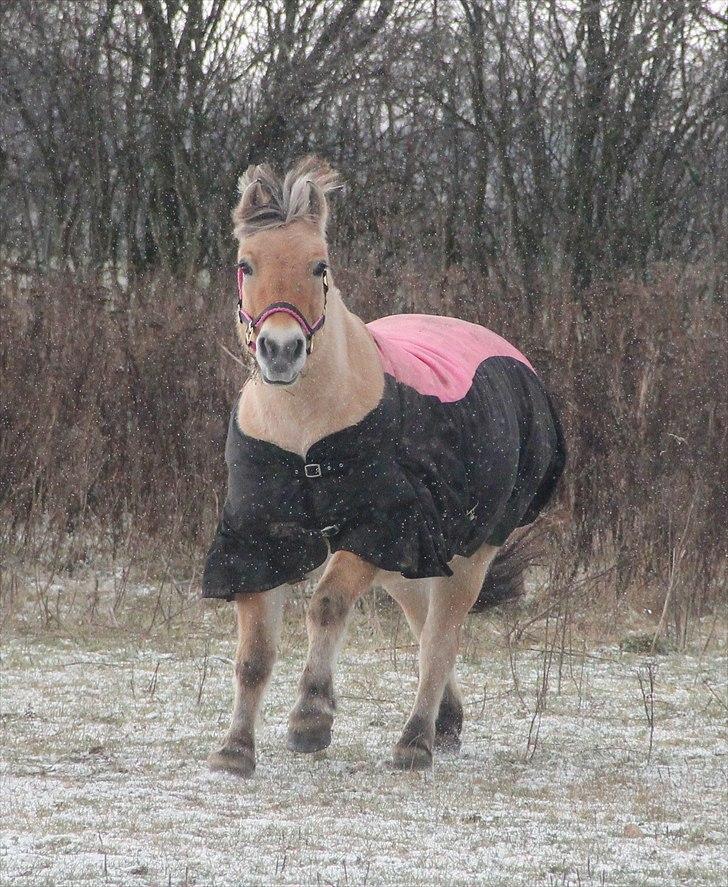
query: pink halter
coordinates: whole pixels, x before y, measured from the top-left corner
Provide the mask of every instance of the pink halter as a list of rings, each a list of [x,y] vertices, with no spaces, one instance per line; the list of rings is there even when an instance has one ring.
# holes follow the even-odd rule
[[[303,330],[306,340],[306,353],[310,354],[313,348],[313,335],[323,327],[325,322],[328,287],[327,273],[325,267],[322,273],[322,280],[324,296],[324,309],[322,314],[313,324],[309,324],[307,320],[295,305],[282,301],[271,303],[255,318],[247,313],[243,307],[244,283],[245,274],[241,262],[237,267],[238,301],[238,310],[239,318],[241,325],[247,323],[245,338],[246,346],[255,353],[256,347],[254,336],[259,326],[269,317],[277,313],[284,313],[294,318]]]

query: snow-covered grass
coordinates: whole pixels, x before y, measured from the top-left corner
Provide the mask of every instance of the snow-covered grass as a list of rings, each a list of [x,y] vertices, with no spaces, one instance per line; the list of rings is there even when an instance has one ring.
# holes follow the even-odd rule
[[[315,757],[294,756],[285,749],[286,720],[304,658],[300,606],[292,609],[259,732],[258,770],[248,782],[206,771],[205,756],[223,737],[231,705],[232,610],[197,612],[188,629],[144,631],[79,622],[43,629],[32,619],[5,625],[2,656],[2,831],[0,883],[38,885],[368,885],[723,885],[728,882],[727,835],[726,652],[720,641],[708,650],[654,657],[654,734],[649,760],[649,728],[638,675],[646,686],[648,657],[599,646],[548,658],[535,637],[509,650],[498,616],[470,617],[460,671],[467,717],[461,757],[438,757],[432,773],[400,773],[389,768],[389,754],[413,697],[416,678],[415,653],[397,617],[388,609],[358,613],[338,673],[339,712],[331,748]]]

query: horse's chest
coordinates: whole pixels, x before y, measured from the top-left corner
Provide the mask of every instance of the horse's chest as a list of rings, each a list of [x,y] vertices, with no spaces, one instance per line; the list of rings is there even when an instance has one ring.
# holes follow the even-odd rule
[[[262,392],[250,384],[243,389],[237,411],[238,424],[244,435],[268,442],[282,449],[304,457],[315,443],[346,428],[356,425],[376,407],[382,395],[383,385],[373,385],[368,388],[353,387],[342,384],[334,397],[327,392],[316,397],[305,391]]]

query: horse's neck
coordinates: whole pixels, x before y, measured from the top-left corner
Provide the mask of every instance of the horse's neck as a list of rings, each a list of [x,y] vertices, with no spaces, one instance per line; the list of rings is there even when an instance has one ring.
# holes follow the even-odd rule
[[[338,292],[331,289],[325,327],[314,337],[314,349],[299,380],[290,388],[268,385],[257,377],[246,384],[239,402],[238,419],[242,431],[247,435],[268,441],[284,449],[304,455],[313,443],[328,435],[358,422],[378,404],[383,392],[384,378],[375,343],[362,321],[346,309]]]

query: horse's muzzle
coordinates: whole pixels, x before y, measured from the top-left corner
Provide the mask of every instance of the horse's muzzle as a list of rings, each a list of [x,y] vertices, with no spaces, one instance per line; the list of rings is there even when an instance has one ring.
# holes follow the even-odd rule
[[[260,368],[263,379],[270,384],[291,384],[296,381],[306,361],[306,341],[301,331],[283,330],[261,331],[256,340],[256,360]]]

